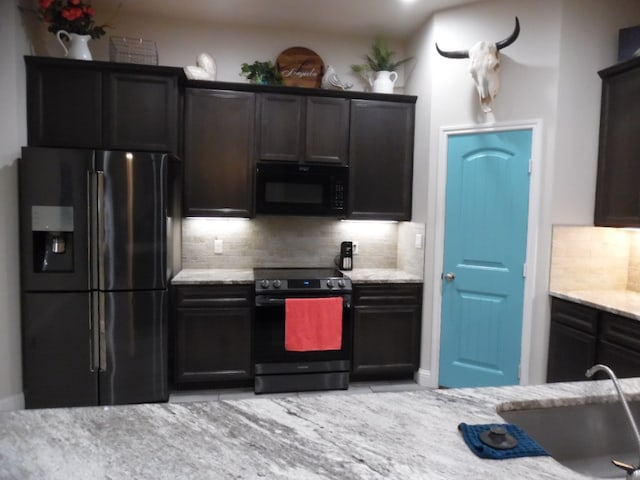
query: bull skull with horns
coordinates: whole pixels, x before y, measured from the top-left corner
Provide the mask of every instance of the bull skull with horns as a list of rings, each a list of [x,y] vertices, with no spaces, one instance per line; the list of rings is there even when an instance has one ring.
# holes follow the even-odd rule
[[[436,48],[439,54],[447,58],[461,59],[466,58],[470,58],[470,64],[469,69],[479,95],[482,108],[484,112],[490,112],[492,108],[491,104],[498,92],[499,86],[499,76],[500,66],[499,51],[515,42],[518,37],[520,31],[520,27],[518,17],[515,17],[515,27],[510,36],[498,42],[494,43],[486,41],[481,41],[472,46],[469,50],[461,51],[444,51],[440,49],[436,43]]]

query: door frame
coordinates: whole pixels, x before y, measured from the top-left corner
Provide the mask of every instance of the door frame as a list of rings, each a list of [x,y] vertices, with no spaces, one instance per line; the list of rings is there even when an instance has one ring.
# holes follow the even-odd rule
[[[434,241],[434,267],[433,272],[431,348],[430,370],[427,380],[428,385],[436,389],[439,385],[440,349],[441,344],[442,278],[444,258],[447,169],[448,153],[448,141],[450,136],[465,134],[486,133],[515,130],[532,130],[532,150],[530,168],[531,172],[530,179],[526,260],[526,273],[524,295],[520,372],[520,384],[528,384],[530,371],[531,337],[533,317],[533,303],[536,283],[537,241],[540,214],[542,153],[542,119],[502,122],[480,125],[441,127],[439,135],[438,158],[436,169],[435,230]]]

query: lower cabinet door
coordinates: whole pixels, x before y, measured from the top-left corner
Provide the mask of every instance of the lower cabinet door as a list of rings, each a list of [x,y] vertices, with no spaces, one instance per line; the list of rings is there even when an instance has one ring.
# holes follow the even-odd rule
[[[252,379],[251,343],[251,309],[246,307],[239,308],[178,308],[176,312],[175,378],[176,384],[203,382],[223,382]]]
[[[354,329],[352,377],[365,379],[370,378],[374,379],[411,377],[418,367],[419,359],[420,317],[421,307],[417,305],[397,305],[392,307],[384,306],[356,306],[353,310],[353,323]]]
[[[640,375],[640,352],[601,340],[598,343],[598,357],[597,362],[609,366],[615,373],[617,377],[622,378],[636,377]]]
[[[552,320],[550,330],[547,376],[547,382],[577,381],[586,379],[585,374],[586,370],[595,364],[597,343],[595,335],[577,330]]]

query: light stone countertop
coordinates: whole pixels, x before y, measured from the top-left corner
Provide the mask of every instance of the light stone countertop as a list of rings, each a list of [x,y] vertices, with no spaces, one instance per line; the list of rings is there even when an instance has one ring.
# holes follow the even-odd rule
[[[172,285],[187,285],[210,284],[254,284],[254,278],[253,269],[182,269],[175,275],[171,281]]]
[[[28,480],[88,479],[97,480],[227,479],[384,480],[467,479],[569,480],[585,478],[565,468],[550,457],[528,457],[505,460],[481,460],[467,448],[456,427],[461,421],[470,424],[505,423],[495,409],[550,403],[561,404],[585,403],[585,398],[611,398],[615,391],[611,381],[595,381],[528,386],[373,393],[322,392],[294,396],[265,395],[242,399],[203,402],[27,410],[0,413],[0,478]],[[621,382],[626,393],[640,396],[640,379],[626,379]]]
[[[174,285],[223,284],[252,284],[254,281],[253,269],[183,269],[175,275],[171,282]],[[398,269],[380,269],[374,268],[366,269],[365,268],[342,272],[350,277],[354,283],[358,284],[373,283],[423,283],[420,277]]]
[[[551,296],[567,300],[633,319],[640,320],[640,293],[628,290],[585,290],[563,291],[554,290],[550,292]]]
[[[342,271],[353,280],[351,281],[356,284],[377,283],[422,283],[423,279],[418,276],[402,270],[396,269],[374,268],[356,268],[350,271]]]

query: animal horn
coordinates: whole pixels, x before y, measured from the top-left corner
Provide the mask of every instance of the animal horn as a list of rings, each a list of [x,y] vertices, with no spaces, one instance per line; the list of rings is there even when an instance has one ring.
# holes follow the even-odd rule
[[[517,15],[515,18],[515,27],[513,31],[510,36],[503,40],[495,43],[497,50],[500,50],[507,47],[516,41],[519,35],[520,29],[519,21]]]
[[[435,45],[438,52],[441,56],[448,58],[453,58],[458,59],[469,58],[469,54],[468,50],[460,51],[444,51],[440,49],[436,43]]]

